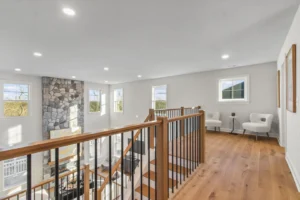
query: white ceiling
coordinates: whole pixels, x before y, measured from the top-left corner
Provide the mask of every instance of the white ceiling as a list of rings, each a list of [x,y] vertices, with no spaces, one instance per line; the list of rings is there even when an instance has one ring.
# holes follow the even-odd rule
[[[137,80],[137,74],[143,75],[142,79],[155,78],[230,67],[234,65],[241,66],[272,61],[276,60],[299,4],[299,0],[106,0],[79,0],[75,1],[51,0],[0,0],[0,70],[14,72],[14,68],[22,68],[21,74],[70,78],[74,75],[81,80],[103,83],[106,79],[110,84]],[[61,9],[66,6],[73,8],[76,12],[76,16],[72,18],[63,14]],[[35,50],[43,53],[42,58],[36,58],[32,54]],[[230,59],[223,61],[220,56],[225,53],[230,54]],[[107,72],[103,71],[104,66],[111,69]]]

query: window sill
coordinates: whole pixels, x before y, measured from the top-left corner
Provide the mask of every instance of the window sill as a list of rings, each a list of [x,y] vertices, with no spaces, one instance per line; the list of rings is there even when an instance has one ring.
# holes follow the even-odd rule
[[[242,100],[233,101],[235,100],[231,101],[218,101],[219,104],[248,104],[251,102],[248,100],[244,100],[246,101]]]

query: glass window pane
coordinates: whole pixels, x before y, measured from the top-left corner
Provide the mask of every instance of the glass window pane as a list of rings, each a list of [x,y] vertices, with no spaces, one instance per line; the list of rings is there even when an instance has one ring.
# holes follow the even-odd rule
[[[233,90],[239,90],[243,89],[244,91],[244,80],[236,80],[234,81],[233,82]]]
[[[221,82],[222,91],[223,90],[231,90],[233,85],[233,83],[230,79],[230,81],[226,80],[225,82],[225,80]]]
[[[236,99],[243,99],[244,97],[244,90],[237,90],[233,92],[233,98]]]
[[[100,112],[101,108],[100,102],[98,101],[90,101],[90,112]]]
[[[3,99],[6,100],[16,100],[17,98],[17,93],[15,92],[4,91],[4,94]]]
[[[232,91],[223,90],[222,93],[222,99],[232,99]]]
[[[166,101],[167,99],[167,86],[165,85],[161,86],[154,87],[154,93],[153,97],[154,99],[152,100],[162,100]]]
[[[4,102],[4,116],[7,117],[24,116],[28,116],[28,102],[24,101],[8,101]]]
[[[155,109],[166,109],[167,105],[166,101],[162,100],[158,100],[156,101],[155,102]]]
[[[17,89],[16,84],[4,84],[4,91],[7,92],[5,91],[10,92],[17,92]]]
[[[21,85],[16,85],[17,91],[23,93],[23,92],[28,93],[28,88],[29,86],[28,85],[20,84]]]
[[[20,92],[16,93],[17,97],[16,95],[16,100],[28,100],[28,93],[23,92]]]

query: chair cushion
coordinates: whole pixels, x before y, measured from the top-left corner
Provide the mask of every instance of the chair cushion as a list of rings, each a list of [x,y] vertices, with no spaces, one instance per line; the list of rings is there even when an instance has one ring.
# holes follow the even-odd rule
[[[259,123],[247,122],[242,124],[243,128],[244,129],[249,130],[255,132],[269,132],[270,130],[270,129],[266,123]]]
[[[205,123],[207,127],[220,127],[222,123],[222,121],[218,120],[210,119],[206,119]]]

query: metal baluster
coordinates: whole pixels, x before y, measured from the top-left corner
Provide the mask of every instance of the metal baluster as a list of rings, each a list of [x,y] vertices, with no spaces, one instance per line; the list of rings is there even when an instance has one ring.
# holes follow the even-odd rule
[[[148,127],[147,135],[148,137],[148,146],[147,144],[148,148],[148,199],[151,199],[150,190],[150,127]]]
[[[68,187],[69,183],[69,177],[68,179],[69,175],[67,175],[66,180],[67,178],[66,183],[67,181],[66,185],[66,189]],[[67,200],[69,199],[69,195],[67,195]],[[49,195],[50,195],[50,194],[49,193]]]
[[[157,163],[156,165],[157,161],[157,140],[156,142],[157,136],[157,127],[156,125],[154,129],[155,139],[155,199],[157,199]]]
[[[192,121],[190,117],[189,120],[189,131],[190,129],[189,133],[190,145],[190,167],[189,170],[191,175],[192,169],[192,161],[191,163],[192,159],[192,139],[191,141],[192,137],[192,136],[191,132],[192,134],[191,127],[192,129],[191,125],[191,121]]]
[[[123,156],[124,146],[124,133],[122,133],[121,136],[121,200],[125,199],[124,198],[124,187],[123,189],[124,185],[123,187],[124,179],[123,181],[124,177],[124,160]]]
[[[112,159],[111,158],[112,154],[111,147],[111,136],[109,136],[109,186],[110,192],[109,196],[110,194],[110,199],[112,199],[112,170],[111,172],[112,168],[111,163]]]
[[[62,187],[62,178],[60,178],[60,194],[61,192],[60,197],[62,200],[62,190],[63,192]]]
[[[26,197],[27,199],[31,199],[31,186],[32,188],[31,184],[32,186],[31,179],[31,172],[32,174],[31,165],[31,154],[30,154],[28,155],[27,156],[27,190]]]
[[[41,200],[43,200],[43,194],[41,192]],[[41,185],[41,191],[43,191],[43,185]]]
[[[72,183],[72,192],[73,190],[72,195],[72,199],[74,199],[75,195],[74,183],[73,185]],[[72,174],[73,178],[73,183],[75,179],[75,176],[73,172]]]
[[[98,179],[97,174],[97,167],[98,169],[97,164],[98,166],[97,161],[97,139],[95,139],[94,142],[94,199],[97,200],[97,177]]]
[[[176,131],[176,141],[175,139],[176,143],[176,187],[178,190],[178,162],[177,164],[178,160],[178,121],[175,121]]]
[[[180,124],[180,186],[182,182],[182,131],[181,130],[182,130],[180,121],[177,122],[180,123],[179,126]]]
[[[189,161],[188,159],[189,155],[188,148],[189,150],[188,145],[188,140],[189,142],[188,137],[188,119],[185,119],[185,129],[186,133],[185,131],[186,143],[186,159],[185,157],[186,166],[185,164],[186,170],[185,169],[186,173],[186,174],[188,178],[188,171]]]
[[[174,139],[173,141],[174,136],[173,131],[174,133],[173,128],[175,127],[173,127],[174,125],[172,121],[171,123],[171,133],[172,141],[171,139],[172,145],[172,193],[174,193],[174,180],[173,182],[174,178]],[[168,154],[168,158],[169,160],[169,156]]]
[[[50,183],[48,183],[48,189],[47,187],[48,191],[48,194],[50,194]],[[48,195],[48,200],[50,200],[50,195]]]
[[[194,143],[193,136],[194,134],[193,123],[194,125],[193,121],[193,117],[191,117],[191,155],[192,155],[191,159],[191,163],[192,165],[191,170],[194,171],[194,152],[195,154],[194,149]]]
[[[57,147],[55,150],[55,199],[59,200],[57,199],[59,199],[59,150]]]
[[[131,162],[132,160],[131,167],[131,172],[132,180],[131,178],[132,184],[132,192],[131,190],[132,196],[132,200],[134,200],[134,190],[135,192],[134,185],[134,133],[132,130],[131,135],[131,139],[132,145],[131,150],[132,158]]]
[[[77,200],[80,200],[80,143],[77,143]]]

